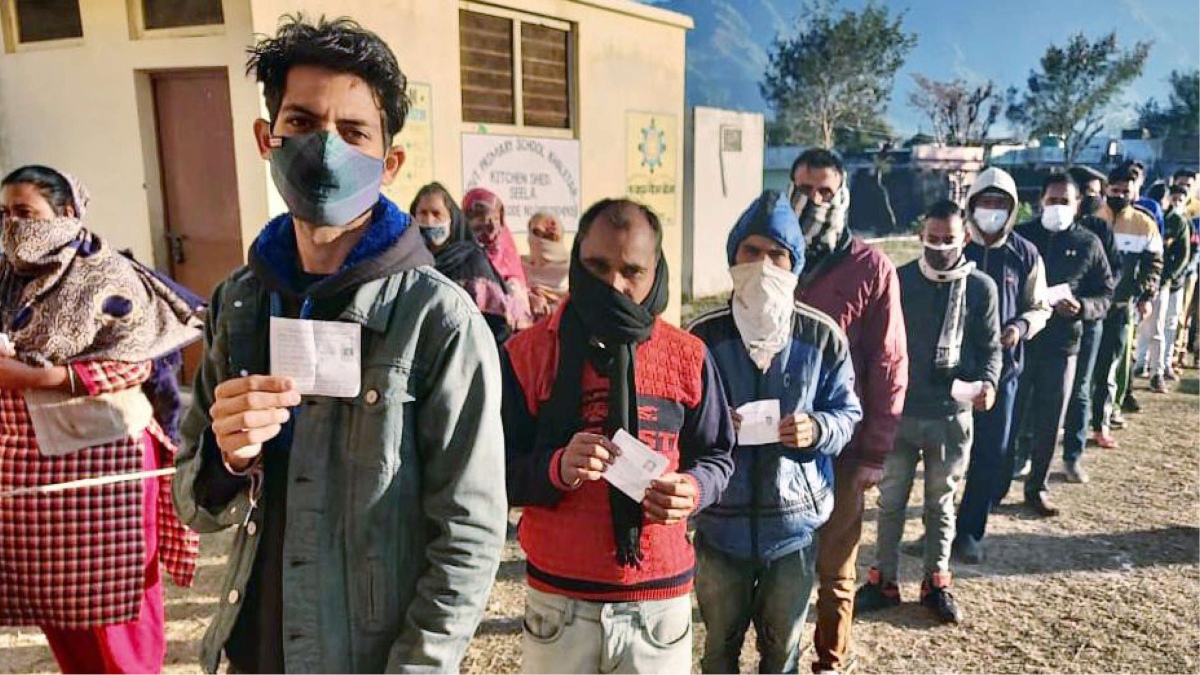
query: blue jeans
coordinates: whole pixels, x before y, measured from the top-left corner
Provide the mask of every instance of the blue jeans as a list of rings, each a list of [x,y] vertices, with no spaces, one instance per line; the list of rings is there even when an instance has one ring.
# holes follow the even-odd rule
[[[970,453],[969,465],[964,492],[957,516],[956,537],[972,537],[976,541],[984,539],[989,512],[1001,503],[1010,486],[1013,467],[1010,451],[1018,378],[1010,375],[999,384],[995,406],[988,412],[974,412],[974,438]]]
[[[1095,369],[1104,327],[1101,321],[1084,321],[1080,349],[1077,359],[1073,387],[1064,422],[1063,458],[1067,462],[1077,461],[1081,455],[1086,444],[1092,410],[1091,399]]]
[[[757,673],[797,673],[799,669],[800,642],[816,575],[815,564],[817,548],[815,540],[805,548],[768,563],[759,563],[734,557],[705,546],[699,536],[696,542],[697,568],[696,592],[707,635],[700,669],[705,673],[736,673],[746,631],[752,621],[756,630],[760,663]]]

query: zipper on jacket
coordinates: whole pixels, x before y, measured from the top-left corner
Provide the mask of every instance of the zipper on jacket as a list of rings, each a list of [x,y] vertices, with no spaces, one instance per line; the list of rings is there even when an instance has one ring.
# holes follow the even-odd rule
[[[761,465],[760,452],[751,452],[751,501],[750,536],[753,559],[756,565],[760,559],[759,542],[759,528]],[[756,393],[755,400],[760,400],[762,396],[763,384],[763,379],[767,375],[755,369],[756,383],[755,387]]]

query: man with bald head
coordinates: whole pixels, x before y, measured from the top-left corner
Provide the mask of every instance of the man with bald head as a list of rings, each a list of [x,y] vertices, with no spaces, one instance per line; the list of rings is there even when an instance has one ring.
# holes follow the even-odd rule
[[[650,208],[627,200],[604,200],[590,207],[581,219],[569,266],[570,297],[550,316],[512,339],[502,351],[508,492],[512,505],[524,507],[518,538],[527,556],[527,595],[521,672],[589,673],[618,672],[686,673],[691,671],[691,600],[696,555],[687,537],[687,518],[716,501],[732,473],[733,425],[716,367],[703,341],[659,319],[667,303],[667,265],[661,249],[662,225]],[[634,468],[614,440],[622,431],[645,444],[637,470],[661,464],[663,472],[636,499],[604,479]]]

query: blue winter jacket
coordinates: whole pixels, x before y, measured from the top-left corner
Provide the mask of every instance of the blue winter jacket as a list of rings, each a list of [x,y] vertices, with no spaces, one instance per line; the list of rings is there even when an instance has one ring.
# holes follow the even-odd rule
[[[797,302],[792,342],[773,361],[765,374],[754,365],[744,347],[729,305],[699,317],[689,329],[707,344],[720,373],[729,404],[734,408],[755,400],[780,399],[782,415],[800,412],[811,414],[818,429],[816,446],[803,451],[777,444],[734,448],[735,470],[719,502],[695,517],[695,526],[703,544],[733,557],[770,563],[811,543],[814,531],[828,519],[833,507],[833,459],[849,441],[863,413],[855,391],[853,367],[846,338],[839,327],[826,315],[809,306]]]

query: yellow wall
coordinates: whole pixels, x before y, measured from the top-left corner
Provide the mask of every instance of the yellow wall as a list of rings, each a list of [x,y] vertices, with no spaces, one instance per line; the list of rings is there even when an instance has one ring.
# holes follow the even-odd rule
[[[0,54],[0,172],[28,163],[47,164],[77,175],[93,194],[88,224],[118,247],[130,247],[139,258],[164,265],[160,185],[158,178],[152,103],[146,71],[193,67],[228,67],[231,86],[231,103],[244,245],[248,245],[268,214],[261,166],[249,128],[259,109],[257,88],[244,79],[244,49],[250,37],[250,12],[247,0],[224,0],[225,25],[218,35],[181,38],[156,37],[132,40],[126,0],[83,0],[81,7],[84,38],[81,46],[45,47]]]
[[[253,143],[249,124],[262,113],[257,87],[243,76],[244,49],[253,33],[274,33],[280,15],[302,11],[313,16],[349,15],[381,35],[392,46],[411,81],[430,84],[434,175],[456,194],[462,193],[461,133],[480,133],[478,125],[462,124],[458,40],[458,1],[442,0],[225,0],[226,25],[220,36],[131,40],[125,0],[87,0],[83,1],[84,46],[0,54],[0,170],[35,161],[55,165],[81,176],[95,195],[89,223],[118,246],[131,246],[139,257],[148,259],[153,249],[162,258],[159,188],[145,149],[154,150],[148,91],[138,70],[204,66],[229,66],[244,243],[247,247],[267,217],[284,209]],[[503,0],[496,5],[572,23],[576,38],[576,138],[580,139],[582,208],[602,198],[624,196],[626,189],[626,110],[672,115],[676,121],[675,148],[683,148],[685,31],[692,25],[688,18],[626,0]],[[675,224],[667,230],[663,243],[674,278],[668,318],[678,321],[682,241],[682,189],[675,196]],[[535,129],[488,126],[488,133],[536,136],[547,135]],[[675,152],[675,176],[683,177],[682,152]],[[406,208],[411,195],[395,195]]]
[[[685,29],[692,25],[688,18],[625,0],[504,0],[492,4],[575,24],[577,51],[577,137],[580,141],[582,208],[605,197],[623,197],[626,189],[626,110],[669,114],[677,118],[676,148],[682,148],[685,62]],[[458,11],[461,5],[451,0],[409,0],[341,2],[334,0],[253,0],[253,30],[257,33],[272,33],[280,13],[301,11],[313,15],[350,15],[390,43],[410,81],[430,84],[434,175],[456,195],[462,195],[461,133],[480,133],[480,125],[462,123],[458,31]],[[674,276],[668,318],[678,322],[682,242],[680,225],[682,210],[681,189],[676,194],[675,223],[664,235],[664,248]],[[488,125],[487,132],[508,135],[545,136],[546,131]],[[683,181],[682,152],[676,152],[676,174]],[[394,195],[406,209],[412,195]],[[526,248],[525,236],[517,235],[518,247]]]

